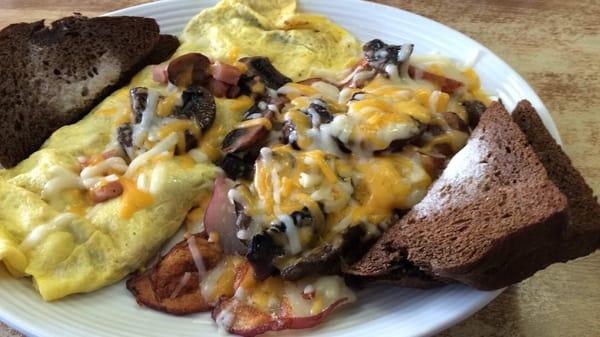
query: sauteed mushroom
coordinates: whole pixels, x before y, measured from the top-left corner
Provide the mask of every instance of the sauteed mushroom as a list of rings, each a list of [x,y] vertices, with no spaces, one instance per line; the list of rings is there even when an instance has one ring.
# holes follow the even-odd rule
[[[193,84],[197,84],[201,85],[206,83],[210,77],[208,70],[211,63],[209,59],[205,55],[198,53],[188,53],[177,58],[171,61],[168,66],[167,69],[168,78],[169,82],[179,87],[187,87]]]
[[[264,82],[267,87],[276,90],[285,84],[292,80],[281,73],[273,66],[268,58],[256,56],[257,57],[248,57],[240,59],[248,68],[248,72],[246,74],[250,79],[256,76],[260,77]]]
[[[214,97],[208,90],[200,86],[190,86],[182,93],[183,107],[174,109],[173,115],[177,118],[187,119],[191,119],[195,120],[199,128],[204,131],[208,129],[213,124],[216,114],[216,105]]]

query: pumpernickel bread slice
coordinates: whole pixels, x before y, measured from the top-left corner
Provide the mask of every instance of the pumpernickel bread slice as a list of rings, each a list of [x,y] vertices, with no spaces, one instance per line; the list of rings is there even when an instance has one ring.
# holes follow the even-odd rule
[[[568,209],[569,223],[560,247],[556,247],[552,251],[555,255],[556,262],[565,261],[590,254],[600,248],[600,207],[592,189],[588,186],[578,170],[573,167],[571,161],[544,126],[543,122],[529,101],[523,99],[512,112],[512,118],[522,130],[547,171],[550,178],[554,183],[568,199]]]
[[[493,102],[483,115],[466,146],[453,157],[439,179],[432,186],[425,198],[383,235],[362,259],[350,268],[349,274],[365,277],[375,277],[393,274],[396,265],[410,263],[421,269],[425,273],[438,278],[456,280],[481,289],[496,289],[520,281],[553,262],[554,257],[551,251],[559,245],[567,224],[567,199],[549,178],[543,166],[522,132],[499,102]]]
[[[111,88],[146,64],[146,60],[156,61],[161,58],[168,58],[178,46],[168,37],[169,48],[158,48],[160,36],[158,24],[152,19],[137,17],[108,17],[88,18],[78,15],[56,21],[48,28],[41,22],[13,24],[0,31],[0,127],[0,165],[7,167],[13,166],[33,152],[59,127],[75,122],[110,92]],[[151,58],[156,49],[158,56]]]

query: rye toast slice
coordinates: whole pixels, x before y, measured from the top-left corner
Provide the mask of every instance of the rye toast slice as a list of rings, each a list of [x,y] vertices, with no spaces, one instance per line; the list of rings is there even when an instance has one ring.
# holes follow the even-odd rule
[[[453,157],[439,179],[433,184],[425,198],[384,234],[362,259],[350,268],[349,274],[362,277],[379,277],[393,274],[395,266],[410,263],[436,278],[456,280],[481,289],[497,289],[520,281],[553,262],[555,257],[549,252],[560,243],[567,224],[567,199],[553,183],[526,138],[500,103],[494,101],[485,112],[466,146]]]
[[[517,123],[543,164],[550,178],[554,183],[568,199],[568,209],[569,223],[563,239],[562,245],[553,249],[555,256],[556,262],[562,262],[589,254],[600,248],[600,206],[592,190],[586,183],[578,170],[574,168],[570,160],[545,127],[538,114],[529,101],[523,99],[512,112],[512,119]]]
[[[52,132],[62,126],[77,121],[109,93],[114,86],[125,80],[144,65],[156,51],[159,55],[155,59],[170,56],[174,50],[173,41],[169,41],[171,50],[156,48],[160,39],[159,28],[153,19],[134,17],[110,17],[88,18],[80,16],[62,18],[46,28],[43,21],[13,24],[0,31],[0,117],[0,165],[6,167],[13,166],[39,148]]]

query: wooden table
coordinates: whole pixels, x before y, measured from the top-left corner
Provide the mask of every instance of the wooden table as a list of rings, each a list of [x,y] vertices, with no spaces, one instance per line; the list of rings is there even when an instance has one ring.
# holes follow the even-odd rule
[[[380,2],[399,7],[431,18],[465,33],[488,47],[507,62],[531,84],[549,109],[560,131],[566,151],[595,191],[600,191],[600,2],[593,0],[572,1],[560,0],[468,0],[464,1],[444,0],[376,0]],[[561,336],[600,337],[600,251],[590,256],[565,264],[554,265],[518,285],[511,287],[485,308],[462,323],[440,334],[444,337],[455,336]],[[15,22],[60,18],[76,11],[89,16],[148,1],[142,0],[1,0],[0,5],[0,27]],[[0,337],[19,336],[18,332],[9,329],[0,323]]]

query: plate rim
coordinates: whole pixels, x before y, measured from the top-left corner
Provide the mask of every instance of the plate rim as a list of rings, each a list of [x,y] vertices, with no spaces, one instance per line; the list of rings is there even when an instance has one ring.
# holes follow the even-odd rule
[[[515,70],[506,62],[487,47],[481,43],[462,32],[458,30],[432,19],[410,11],[397,7],[365,0],[343,0],[348,3],[353,3],[357,6],[370,6],[380,11],[390,10],[399,11],[410,17],[426,22],[438,29],[449,30],[465,39],[481,50],[488,54],[498,63],[509,69],[519,82],[524,83],[528,92],[528,99],[536,101],[536,108],[544,112],[546,122],[545,125],[558,143],[562,145],[561,137],[555,122],[545,105],[533,87]],[[433,335],[459,323],[479,311],[487,305],[503,292],[506,288],[501,289],[489,292],[486,298],[471,306],[466,310],[458,311],[456,316],[449,319],[432,324],[431,329],[424,333],[416,336],[428,336]],[[5,324],[22,333],[32,336],[44,335],[48,333],[41,330],[41,328],[31,324],[26,318],[11,312],[0,306],[0,317]],[[127,12],[134,11],[139,11],[169,3],[178,3],[178,0],[159,0],[122,8],[100,15],[101,16],[133,15]],[[300,8],[303,2],[309,2],[312,0],[298,0]],[[124,281],[120,281],[115,284],[122,284]]]

